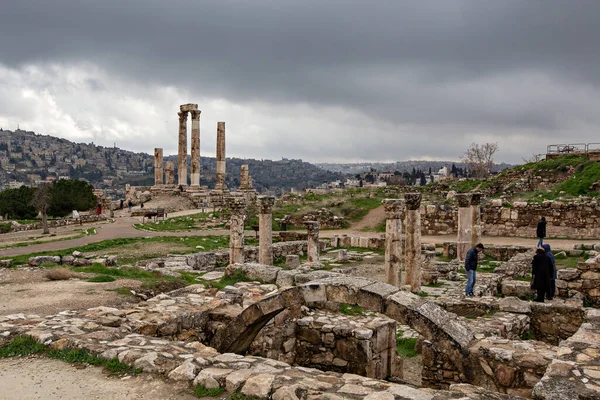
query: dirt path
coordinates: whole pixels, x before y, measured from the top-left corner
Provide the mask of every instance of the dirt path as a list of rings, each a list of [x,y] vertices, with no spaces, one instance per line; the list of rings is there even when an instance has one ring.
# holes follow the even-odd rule
[[[0,379],[1,385],[0,400],[43,400],[47,399],[62,400],[84,399],[89,400],[132,400],[136,399],[155,400],[191,400],[195,398],[187,387],[182,385],[167,384],[146,374],[135,377],[121,379],[107,376],[100,367],[93,367],[89,366],[82,369],[61,361],[42,358],[10,358],[0,360]]]
[[[385,219],[385,211],[383,205],[380,206],[369,211],[364,218],[351,226],[350,230],[360,231],[366,228],[375,228],[381,221]]]
[[[14,269],[0,269],[0,315],[5,315],[21,313],[29,314],[46,315],[54,314],[66,310],[80,310],[100,306],[117,306],[132,300],[126,296],[121,295],[109,290],[121,287],[135,288],[141,285],[137,280],[122,279],[106,283],[93,283],[82,280],[49,281],[44,277],[45,271],[34,271]]]

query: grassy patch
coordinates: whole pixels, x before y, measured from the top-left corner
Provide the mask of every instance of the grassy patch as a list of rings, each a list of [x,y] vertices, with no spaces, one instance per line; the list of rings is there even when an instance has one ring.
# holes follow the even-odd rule
[[[366,315],[366,309],[360,306],[344,303],[340,303],[339,306],[339,311],[343,314],[351,316],[362,316]]]
[[[107,275],[99,275],[97,276],[96,276],[87,280],[89,282],[99,283],[106,282],[111,282],[115,281],[115,278],[111,276]]]
[[[70,348],[60,349],[52,349],[48,348],[30,336],[21,335],[16,337],[0,348],[0,358],[13,357],[22,357],[37,354],[43,355],[50,358],[57,359],[70,363],[81,363],[98,366],[102,366],[112,373],[121,375],[124,374],[139,374],[142,370],[128,365],[121,362],[115,358],[109,360],[101,357],[85,349]]]
[[[417,339],[415,338],[403,338],[402,336],[404,332],[402,331],[398,331],[396,337],[396,351],[399,356],[403,358],[411,358],[417,356],[418,354],[415,348]]]
[[[428,293],[424,291],[421,291],[417,293],[418,296],[423,297],[428,297],[429,295]]]
[[[454,259],[452,258],[441,255],[438,255],[437,258],[438,261],[446,262],[450,262]]]
[[[244,395],[244,394],[237,392],[235,393],[233,393],[227,397],[227,400],[261,400],[257,397]]]
[[[530,329],[526,331],[521,335],[521,339],[524,340],[536,340],[535,334],[534,333],[532,329],[530,327]]]
[[[224,394],[224,389],[220,387],[209,389],[208,389],[203,385],[198,385],[194,387],[194,395],[199,398],[210,397],[215,397],[220,396],[223,392]]]
[[[422,285],[424,286],[431,287],[440,287],[444,285],[444,283],[442,282],[438,282],[430,284],[426,285]]]
[[[151,272],[135,268],[124,268],[108,267],[98,263],[95,263],[91,266],[72,267],[72,270],[76,272],[93,273],[101,275],[124,278],[137,279],[149,279],[157,277],[151,273]]]
[[[151,221],[141,224],[136,224],[133,226],[137,229],[149,231],[160,232],[187,231],[202,229],[206,229],[207,225],[214,229],[223,228],[228,215],[221,211],[214,211],[216,212],[204,213],[200,213],[161,220],[155,222]]]

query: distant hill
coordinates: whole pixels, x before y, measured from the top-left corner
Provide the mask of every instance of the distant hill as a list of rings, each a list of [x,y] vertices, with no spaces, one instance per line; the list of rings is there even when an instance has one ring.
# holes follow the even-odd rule
[[[153,174],[153,155],[133,152],[114,147],[97,146],[93,144],[75,143],[68,140],[21,130],[14,131],[0,130],[0,188],[5,187],[12,181],[30,185],[41,180],[68,177],[72,179],[86,179],[97,188],[107,189],[108,193],[118,195],[123,192],[125,184],[140,185],[152,185],[154,181]],[[314,187],[325,182],[341,179],[343,174],[336,172],[330,172],[302,160],[284,159],[276,161],[232,158],[227,158],[227,185],[233,189],[239,187],[239,174],[241,165],[247,164],[256,189],[260,191],[276,191],[293,188],[300,189]],[[214,188],[216,164],[215,158],[201,157],[201,184]],[[172,155],[164,159],[176,162],[178,156]],[[188,157],[188,175],[190,162]]]

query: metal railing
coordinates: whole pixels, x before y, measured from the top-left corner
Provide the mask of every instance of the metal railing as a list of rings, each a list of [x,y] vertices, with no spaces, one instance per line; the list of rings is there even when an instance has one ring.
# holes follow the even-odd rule
[[[588,152],[593,151],[600,151],[600,143],[571,143],[567,144],[552,144],[547,146],[547,154],[570,154],[568,153],[584,154],[587,156]]]

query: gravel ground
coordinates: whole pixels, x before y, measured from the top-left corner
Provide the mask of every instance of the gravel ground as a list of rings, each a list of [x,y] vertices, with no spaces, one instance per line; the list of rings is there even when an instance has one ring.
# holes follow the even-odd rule
[[[54,359],[31,358],[20,358],[0,359],[0,400],[40,400],[44,399],[63,400],[83,399],[90,400],[131,400],[135,399],[158,400],[191,400],[195,398],[186,386],[177,386],[172,383],[168,384],[146,374],[136,377],[116,378],[107,376],[101,367],[81,366],[75,366]]]

